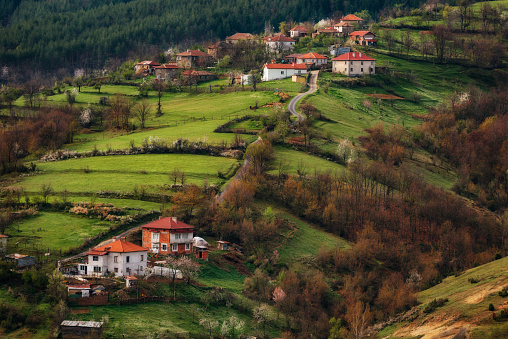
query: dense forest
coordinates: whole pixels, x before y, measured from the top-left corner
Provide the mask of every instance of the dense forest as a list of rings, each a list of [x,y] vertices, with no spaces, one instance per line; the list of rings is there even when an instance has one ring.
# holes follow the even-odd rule
[[[64,63],[67,67],[100,67],[110,57],[122,58],[132,51],[143,51],[149,46],[160,46],[160,50],[194,41],[201,42],[224,38],[237,32],[261,33],[268,21],[276,28],[281,21],[289,20],[300,21],[315,21],[343,13],[367,9],[373,13],[393,4],[393,0],[338,2],[330,0],[279,0],[273,1],[259,0],[229,1],[217,0],[207,1],[193,0],[178,2],[172,2],[161,0],[113,0],[105,2],[96,0],[87,1],[83,0],[78,1],[58,0],[54,1],[12,0],[0,0],[0,62],[11,66],[23,64],[35,66],[40,70],[61,68]],[[420,0],[410,0],[405,5],[418,7]]]

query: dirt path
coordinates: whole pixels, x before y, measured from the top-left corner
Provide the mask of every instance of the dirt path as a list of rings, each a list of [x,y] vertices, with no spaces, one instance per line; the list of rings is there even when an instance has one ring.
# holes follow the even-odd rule
[[[308,91],[297,95],[291,100],[288,106],[288,111],[293,115],[297,117],[297,121],[294,123],[303,121],[304,117],[296,111],[296,107],[299,101],[305,96],[309,94],[311,94],[317,91],[318,87],[317,86],[317,80],[319,72],[320,71],[311,71],[310,83],[310,87]]]

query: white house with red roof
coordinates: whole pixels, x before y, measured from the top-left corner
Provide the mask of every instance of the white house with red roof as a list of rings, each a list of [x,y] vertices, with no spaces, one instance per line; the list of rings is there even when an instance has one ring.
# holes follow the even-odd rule
[[[308,35],[308,28],[304,26],[296,26],[290,30],[290,37],[293,38],[304,37]]]
[[[378,40],[375,40],[375,34],[369,31],[355,31],[349,34],[350,38],[351,41],[357,44],[362,45],[366,45],[371,46],[376,44]]]
[[[303,75],[307,73],[307,66],[304,64],[291,63],[287,64],[281,64],[272,63],[264,65],[263,72],[262,81],[268,81],[282,79],[290,77],[294,75]]]
[[[332,71],[335,73],[340,73],[350,76],[375,75],[375,59],[371,58],[364,54],[357,52],[349,52],[332,59]]]
[[[297,63],[300,64],[305,64],[309,66],[319,66],[326,65],[327,63],[327,57],[319,54],[318,53],[310,52],[311,53],[304,54],[297,59]]]
[[[138,275],[144,275],[144,270],[147,265],[147,248],[142,247],[126,241],[123,237],[108,244],[91,249],[87,254],[87,262],[78,265],[78,272],[82,275],[105,275],[113,272],[115,276]]]
[[[142,226],[142,243],[143,247],[149,248],[151,253],[172,254],[192,254],[194,233],[193,232],[194,226],[189,225],[179,220],[175,217],[165,217]]]
[[[266,44],[267,51],[270,53],[279,53],[287,51],[292,51],[294,47],[296,41],[281,34],[277,34],[279,35],[265,37],[261,40]]]

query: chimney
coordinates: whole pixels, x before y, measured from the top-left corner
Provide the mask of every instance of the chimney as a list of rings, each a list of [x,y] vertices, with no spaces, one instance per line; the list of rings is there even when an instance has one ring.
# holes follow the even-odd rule
[[[276,63],[275,59],[271,59],[271,64],[275,64]]]
[[[121,237],[120,239],[125,242],[126,238],[127,237]]]
[[[362,56],[360,52],[359,55],[360,59]]]
[[[353,57],[355,57],[355,53],[353,52],[352,56],[353,54]]]
[[[171,218],[173,222],[177,223],[177,217],[171,217]]]

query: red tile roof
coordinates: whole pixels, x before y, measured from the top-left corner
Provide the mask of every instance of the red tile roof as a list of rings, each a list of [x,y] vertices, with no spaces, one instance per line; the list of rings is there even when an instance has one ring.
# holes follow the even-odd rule
[[[304,55],[304,54],[297,53],[295,54],[291,54],[286,56],[285,58],[298,58]]]
[[[335,24],[334,27],[353,27],[353,25],[347,22],[342,22]]]
[[[364,20],[360,18],[353,14],[350,14],[346,16],[341,19],[343,21],[362,21]]]
[[[188,51],[177,54],[177,56],[209,56],[208,54],[203,52],[199,50],[186,50]]]
[[[277,35],[268,37],[264,37],[262,40],[270,42],[271,41],[275,41],[290,42],[294,42],[296,41],[292,39],[281,34]]]
[[[159,66],[155,66],[154,68],[159,69],[176,69],[181,68],[174,63],[167,63],[169,64],[164,64]]]
[[[297,69],[306,70],[307,68],[305,64],[298,64],[294,63],[288,64],[277,64],[274,63],[270,64],[265,64],[265,67],[269,69]]]
[[[332,61],[374,61],[376,60],[370,57],[369,57],[364,54],[357,52],[348,52],[332,59]]]
[[[155,66],[159,66],[160,64],[156,62],[148,60],[144,60],[146,61],[143,61],[135,65],[146,65]]]
[[[301,59],[326,59],[328,58],[324,56],[313,52],[312,52],[305,54],[298,58]]]
[[[129,242],[127,242],[122,239],[118,239],[112,243],[102,246],[91,249],[87,254],[98,255],[104,255],[109,252],[122,253],[132,252],[147,251],[147,249]]]
[[[368,31],[355,31],[351,33],[348,35],[353,36],[364,36],[368,34],[370,34],[375,35],[372,32]]]
[[[249,33],[235,33],[235,34],[231,36],[226,38],[226,40],[238,40],[242,39],[245,40],[249,40],[253,38],[253,35]]]
[[[296,26],[289,31],[307,32],[309,30],[304,26]]]
[[[183,222],[178,220],[176,222],[173,218],[169,217],[165,217],[147,224],[143,225],[142,228],[163,229],[168,230],[191,229],[195,227],[184,223]]]

